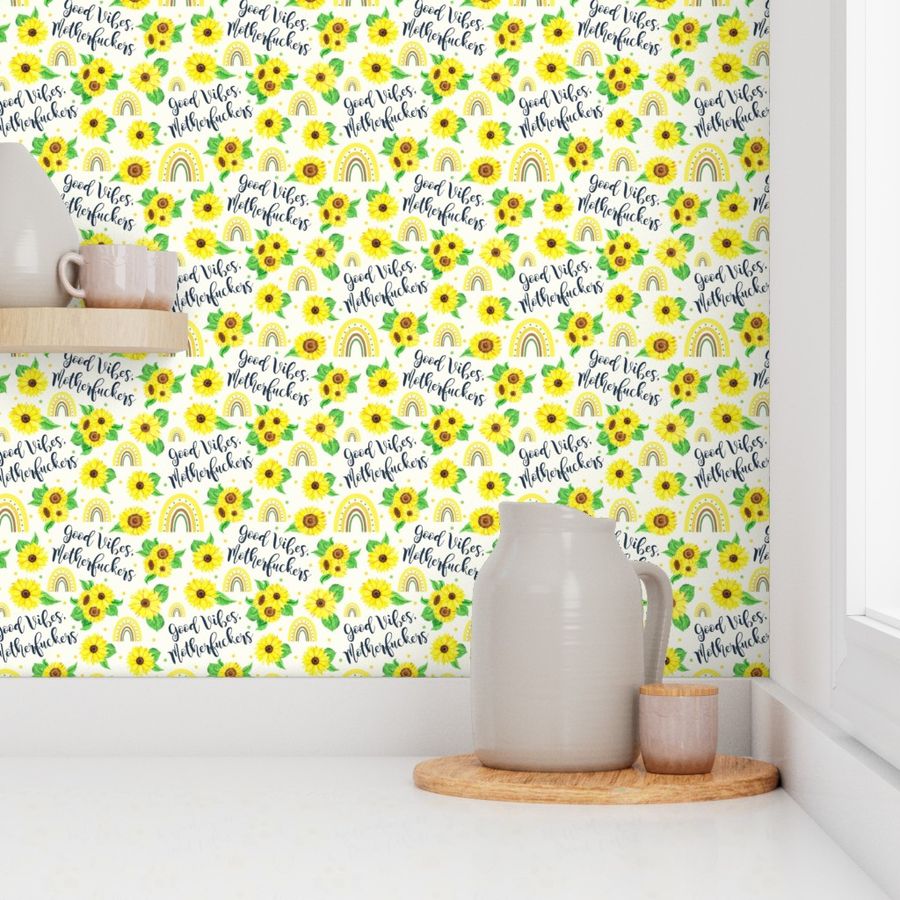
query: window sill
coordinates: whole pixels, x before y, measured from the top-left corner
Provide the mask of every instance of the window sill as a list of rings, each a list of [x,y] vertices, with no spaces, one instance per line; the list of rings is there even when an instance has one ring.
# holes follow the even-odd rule
[[[752,755],[775,763],[781,771],[782,786],[817,823],[892,897],[900,897],[900,858],[896,851],[900,834],[900,773],[848,734],[843,727],[812,709],[783,687],[766,679],[752,679]]]
[[[846,616],[843,622],[843,632],[846,643],[846,655],[836,671],[833,689],[833,709],[845,720],[847,729],[853,736],[895,767],[900,768],[900,693],[890,686],[900,684],[900,630],[877,621],[872,616]]]
[[[887,611],[871,608],[866,609],[866,617],[878,624],[893,629],[897,632],[896,639],[900,642],[900,613],[893,611]]]

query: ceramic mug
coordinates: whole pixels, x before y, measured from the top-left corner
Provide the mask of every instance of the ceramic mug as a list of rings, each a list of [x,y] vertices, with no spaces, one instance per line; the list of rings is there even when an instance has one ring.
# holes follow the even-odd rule
[[[59,280],[72,297],[84,299],[86,306],[101,308],[138,308],[142,305],[148,281],[148,251],[142,246],[126,244],[92,245],[82,244],[78,253],[68,252],[61,256],[58,263]],[[74,287],[68,277],[67,268],[70,263],[80,268],[79,281],[81,287]]]
[[[648,684],[641,687],[639,701],[640,747],[645,769],[649,773],[674,775],[697,775],[710,773],[715,763],[718,731],[718,688],[710,686]]]
[[[176,296],[178,269],[178,258],[176,253],[168,251],[153,251],[148,253],[147,266],[147,283],[142,305],[143,309],[151,309],[169,311],[173,308]]]

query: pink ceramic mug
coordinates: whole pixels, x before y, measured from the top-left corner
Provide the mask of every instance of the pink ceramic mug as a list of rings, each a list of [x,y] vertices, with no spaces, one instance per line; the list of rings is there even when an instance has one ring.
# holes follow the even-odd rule
[[[142,246],[126,244],[88,245],[82,244],[78,253],[70,252],[63,254],[58,263],[59,278],[64,288],[72,297],[84,299],[86,306],[101,308],[137,308],[141,306],[146,290],[148,274],[148,251]],[[67,269],[70,263],[79,267],[79,287],[75,287],[69,279]]]
[[[711,686],[647,684],[641,687],[639,699],[640,748],[646,772],[671,775],[706,774],[712,770],[716,756],[718,732],[718,688]]]
[[[174,304],[176,298],[178,269],[178,257],[176,253],[168,251],[150,251],[148,255],[147,265],[148,269],[146,290],[142,304],[142,308],[170,311]]]

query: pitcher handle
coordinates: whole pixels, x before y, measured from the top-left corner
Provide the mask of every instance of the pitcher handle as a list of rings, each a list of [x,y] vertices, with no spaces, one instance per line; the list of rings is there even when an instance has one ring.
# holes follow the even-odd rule
[[[672,619],[673,597],[671,583],[662,569],[648,562],[639,561],[631,563],[639,579],[643,582],[647,594],[648,608],[644,632],[644,675],[645,683],[661,682],[665,662]]]

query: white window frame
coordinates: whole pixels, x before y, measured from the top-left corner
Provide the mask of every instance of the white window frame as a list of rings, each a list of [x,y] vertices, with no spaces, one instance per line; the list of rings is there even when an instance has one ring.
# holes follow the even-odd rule
[[[832,707],[851,734],[896,767],[900,767],[900,630],[868,613],[866,587],[866,441],[859,441],[859,420],[866,415],[866,273],[858,261],[866,257],[866,107],[860,83],[866,68],[865,0],[854,0],[846,17],[844,34],[836,33],[831,55],[834,77],[832,140],[833,204],[832,231],[832,381],[830,387],[834,413],[831,432],[833,452],[832,516],[833,654]],[[852,93],[848,89],[848,76],[853,78]],[[856,427],[848,427],[851,414]],[[847,398],[853,398],[852,412]]]

